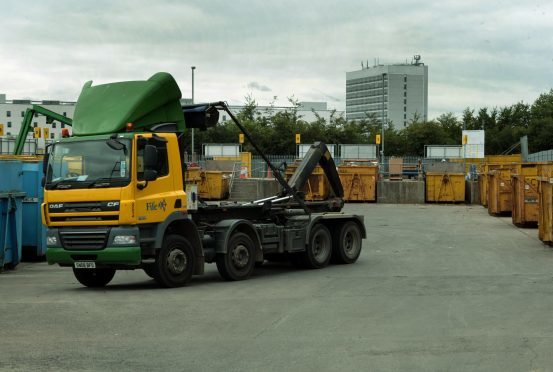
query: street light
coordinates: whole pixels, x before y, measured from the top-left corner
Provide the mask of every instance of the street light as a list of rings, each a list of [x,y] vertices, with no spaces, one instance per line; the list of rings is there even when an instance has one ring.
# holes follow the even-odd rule
[[[384,142],[385,122],[385,111],[384,107],[385,97],[385,92],[384,90],[386,73],[382,73],[382,106],[381,104],[382,111],[381,115],[382,127],[382,134],[381,145],[382,143],[381,152],[381,159],[382,165],[384,162],[384,155],[385,157],[384,148]]]
[[[191,86],[191,96],[192,104],[194,104],[194,71],[196,68],[195,66],[191,66],[192,83]],[[192,154],[193,158],[195,158],[195,137],[194,128],[192,128],[191,136],[191,140]]]

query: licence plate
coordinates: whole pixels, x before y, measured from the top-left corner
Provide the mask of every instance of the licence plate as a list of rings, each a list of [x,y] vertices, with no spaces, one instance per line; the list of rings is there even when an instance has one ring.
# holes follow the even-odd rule
[[[96,267],[95,262],[89,261],[76,261],[78,262],[74,262],[74,267],[78,269],[95,269]]]

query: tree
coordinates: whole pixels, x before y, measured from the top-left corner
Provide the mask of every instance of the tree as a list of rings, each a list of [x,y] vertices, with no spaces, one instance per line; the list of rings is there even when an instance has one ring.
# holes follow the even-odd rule
[[[541,94],[534,103],[531,108],[531,117],[528,129],[530,152],[536,152],[551,149],[553,146],[553,89],[547,93]]]

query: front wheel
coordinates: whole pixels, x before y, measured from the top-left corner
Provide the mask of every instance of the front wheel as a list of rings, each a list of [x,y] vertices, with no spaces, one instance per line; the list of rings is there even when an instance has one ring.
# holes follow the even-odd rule
[[[188,240],[179,235],[169,235],[164,238],[163,244],[156,259],[155,266],[155,270],[150,271],[159,284],[165,287],[178,287],[186,285],[191,279],[194,271],[195,256],[192,246]]]
[[[106,268],[88,269],[77,269],[73,268],[73,272],[75,277],[79,282],[85,286],[94,288],[105,287],[113,278],[115,274],[115,269]]]
[[[333,255],[333,259],[336,263],[343,264],[350,264],[356,262],[361,253],[362,241],[362,237],[361,230],[358,224],[352,221],[345,222],[340,229],[339,234],[335,237]]]
[[[250,236],[244,233],[237,232],[232,235],[229,241],[226,254],[218,254],[216,258],[216,262],[219,273],[225,280],[234,281],[247,279],[253,271],[255,263],[255,246]]]

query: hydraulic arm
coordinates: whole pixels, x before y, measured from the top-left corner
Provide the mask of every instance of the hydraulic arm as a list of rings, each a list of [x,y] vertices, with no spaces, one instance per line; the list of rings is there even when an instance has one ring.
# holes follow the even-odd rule
[[[72,119],[69,118],[38,105],[33,105],[32,108],[28,108],[25,113],[24,118],[21,125],[20,131],[15,144],[14,155],[19,155],[22,153],[27,135],[27,134],[31,129],[31,124],[33,116],[36,114],[44,115],[46,118],[46,122],[50,124],[54,121],[58,121],[67,125],[72,125]]]

